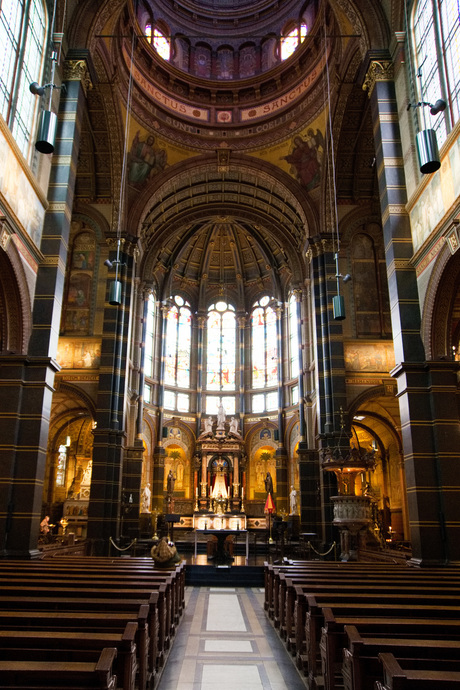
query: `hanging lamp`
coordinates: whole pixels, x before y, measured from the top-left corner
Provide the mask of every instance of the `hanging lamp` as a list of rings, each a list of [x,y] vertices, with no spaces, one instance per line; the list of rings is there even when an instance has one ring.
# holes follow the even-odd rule
[[[447,104],[444,99],[440,98],[434,104],[421,100],[415,104],[409,104],[408,110],[412,107],[417,108],[421,107],[423,114],[423,128],[416,136],[416,147],[420,170],[422,174],[430,174],[435,172],[439,169],[441,165],[436,133],[434,129],[427,127],[425,106],[430,108],[430,114],[434,116],[446,109]],[[422,77],[421,66],[416,75],[420,80],[420,94],[423,95]]]
[[[346,316],[344,296],[340,294],[340,278],[343,282],[347,282],[352,279],[350,274],[342,275],[339,270],[339,263],[340,241],[337,202],[336,174],[334,154],[334,147],[331,108],[331,93],[330,84],[329,65],[327,57],[327,47],[326,22],[324,22],[325,40],[325,61],[326,67],[327,89],[328,113],[331,148],[330,156],[331,160],[332,176],[332,185],[330,185],[330,194],[333,193],[333,204],[331,203],[334,209],[334,220],[336,239],[335,266],[336,270],[335,274],[337,289],[337,294],[332,298],[333,316],[334,320],[344,320]]]

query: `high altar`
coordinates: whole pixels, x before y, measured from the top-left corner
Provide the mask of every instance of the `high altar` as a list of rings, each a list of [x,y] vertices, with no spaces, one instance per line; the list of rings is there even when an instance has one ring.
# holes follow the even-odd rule
[[[220,407],[215,428],[211,417],[204,420],[204,430],[197,440],[197,462],[195,468],[195,501],[193,523],[194,529],[205,530],[213,529],[220,530],[245,530],[247,525],[244,507],[246,460],[243,440],[238,431],[238,422],[234,417],[228,425],[225,421],[225,411]]]

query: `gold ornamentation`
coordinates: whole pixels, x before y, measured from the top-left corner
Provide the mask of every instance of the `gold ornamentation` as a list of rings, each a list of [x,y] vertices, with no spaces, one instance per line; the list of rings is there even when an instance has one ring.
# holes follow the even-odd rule
[[[376,82],[381,81],[392,81],[394,78],[394,64],[389,60],[384,61],[373,61],[366,75],[363,85],[363,90],[367,90],[369,98],[370,98]]]
[[[83,89],[86,95],[87,91],[93,88],[93,86],[85,60],[69,60],[64,63],[64,81],[81,81]]]

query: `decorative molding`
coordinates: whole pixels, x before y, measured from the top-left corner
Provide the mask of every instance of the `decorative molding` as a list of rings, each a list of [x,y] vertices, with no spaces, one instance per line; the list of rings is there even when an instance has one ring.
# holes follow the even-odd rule
[[[394,66],[392,62],[388,60],[383,61],[373,61],[366,75],[362,89],[368,91],[368,97],[370,98],[376,83],[380,81],[394,81]]]
[[[14,234],[14,231],[8,223],[5,217],[0,217],[0,245],[3,250],[7,252],[11,236]]]
[[[459,227],[460,221],[459,219],[453,219],[444,236],[446,242],[449,248],[451,254],[455,254],[458,249],[459,249],[460,245]]]
[[[64,81],[80,81],[86,97],[88,90],[93,89],[93,85],[87,65],[85,60],[67,60],[64,64],[63,77]]]

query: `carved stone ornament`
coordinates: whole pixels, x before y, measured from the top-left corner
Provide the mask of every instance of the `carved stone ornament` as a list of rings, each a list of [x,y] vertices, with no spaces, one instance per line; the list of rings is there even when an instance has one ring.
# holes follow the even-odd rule
[[[63,74],[64,81],[81,81],[83,89],[86,94],[88,90],[93,88],[93,86],[85,60],[69,60],[64,63],[64,76]]]
[[[389,61],[373,61],[370,66],[365,78],[362,89],[367,90],[369,98],[370,98],[376,82],[381,81],[392,81],[394,78],[394,67],[392,62],[388,60]]]

